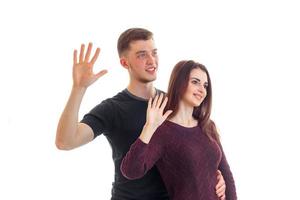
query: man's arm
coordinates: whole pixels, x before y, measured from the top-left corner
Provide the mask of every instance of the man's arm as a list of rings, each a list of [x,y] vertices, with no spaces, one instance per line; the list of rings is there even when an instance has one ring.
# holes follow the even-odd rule
[[[220,200],[225,200],[226,198],[225,192],[226,190],[226,184],[222,175],[221,171],[219,169],[217,172],[217,180],[218,182],[215,188],[216,189],[216,193],[219,199]]]
[[[79,58],[77,56],[77,50],[74,50],[73,61],[73,84],[70,96],[65,107],[58,124],[55,143],[58,149],[65,150],[69,150],[80,146],[89,142],[93,139],[94,135],[93,130],[87,125],[83,123],[78,123],[78,115],[81,103],[84,95],[88,87],[92,84],[99,78],[107,72],[107,70],[102,70],[96,74],[93,73],[93,67],[98,57],[100,52],[100,48],[97,48],[95,53],[91,60],[90,59],[91,52],[92,48],[92,43],[89,43],[88,48],[85,55],[85,45],[82,44],[81,46]]]
[[[221,144],[219,144],[222,152],[222,157],[221,161],[219,165],[219,171],[223,173],[222,174],[224,180],[226,184],[225,196],[224,199],[229,200],[236,200],[237,198],[236,190],[235,186],[235,182],[231,171],[224,152]]]

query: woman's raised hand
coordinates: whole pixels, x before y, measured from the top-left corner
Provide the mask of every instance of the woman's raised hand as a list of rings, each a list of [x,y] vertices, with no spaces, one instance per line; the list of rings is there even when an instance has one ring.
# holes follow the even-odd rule
[[[169,110],[164,113],[164,109],[167,103],[167,97],[164,98],[164,94],[162,92],[160,95],[156,95],[154,99],[150,98],[148,103],[147,114],[146,125],[150,126],[155,129],[159,127],[167,118],[172,112],[173,111]]]

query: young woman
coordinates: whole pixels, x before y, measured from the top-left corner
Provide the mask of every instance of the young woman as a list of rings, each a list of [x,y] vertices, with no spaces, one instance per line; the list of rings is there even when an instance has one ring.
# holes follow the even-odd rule
[[[161,175],[170,196],[171,200],[218,200],[215,189],[217,178],[217,171],[221,171],[226,183],[226,190],[225,195],[220,199],[233,200],[237,199],[236,194],[234,180],[221,145],[218,133],[214,123],[210,118],[212,99],[212,93],[210,76],[205,66],[190,60],[188,61],[180,61],[174,68],[170,78],[168,90],[166,99],[161,95],[149,100],[147,112],[147,119],[141,134],[139,138],[131,145],[130,149],[124,158],[121,165],[121,171],[126,178],[131,179],[137,179],[145,175],[149,169],[156,165]]]

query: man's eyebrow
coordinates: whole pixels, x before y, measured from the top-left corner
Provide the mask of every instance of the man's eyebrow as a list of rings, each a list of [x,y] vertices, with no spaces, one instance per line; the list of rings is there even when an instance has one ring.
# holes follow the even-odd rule
[[[146,53],[146,50],[139,50],[141,51],[137,51],[136,54],[139,54]]]
[[[147,51],[145,50],[139,50],[141,51],[137,51],[136,54],[147,53]],[[151,51],[152,52],[157,52],[157,49],[156,48]]]

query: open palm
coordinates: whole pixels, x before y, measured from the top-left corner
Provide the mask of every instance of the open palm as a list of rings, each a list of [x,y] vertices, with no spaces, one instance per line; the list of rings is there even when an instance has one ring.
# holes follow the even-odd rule
[[[85,45],[83,44],[81,45],[79,57],[79,59],[77,55],[77,50],[74,50],[73,61],[73,84],[78,87],[82,87],[86,88],[88,87],[95,82],[95,81],[106,73],[107,73],[107,70],[102,70],[99,72],[95,74],[93,71],[93,67],[98,57],[100,52],[100,48],[97,48],[92,58],[93,59],[90,59],[92,48],[92,43],[89,43],[86,53],[85,52]]]
[[[173,111],[169,110],[164,113],[163,114],[167,101],[167,97],[163,98],[164,95],[161,93],[158,97],[158,94],[152,101],[152,98],[149,99],[147,111],[147,116],[146,123],[154,128],[158,128],[167,118],[171,113]]]

